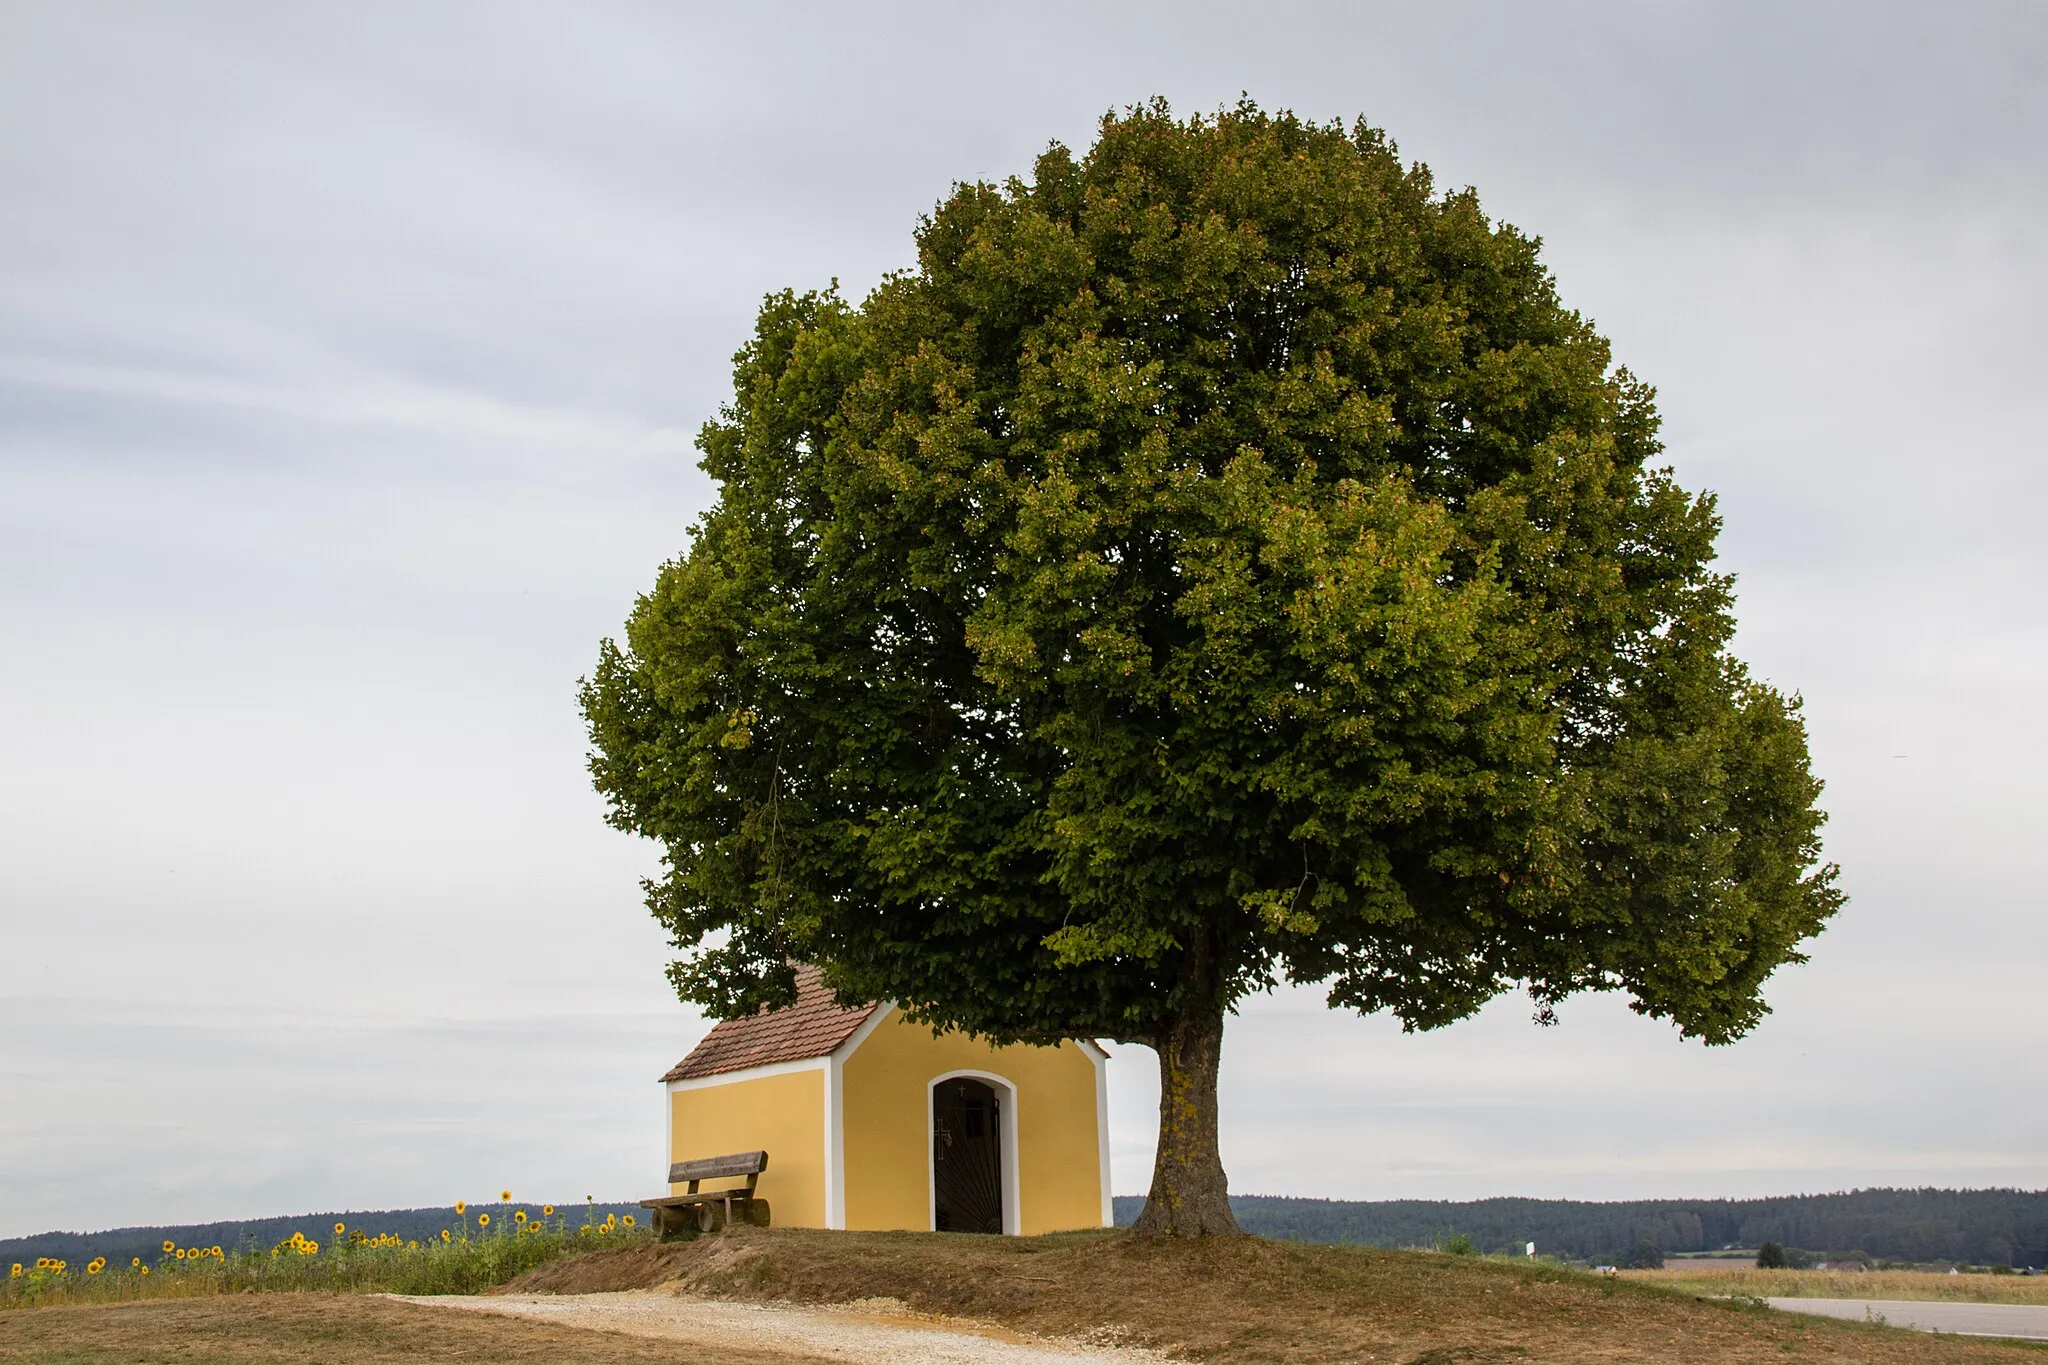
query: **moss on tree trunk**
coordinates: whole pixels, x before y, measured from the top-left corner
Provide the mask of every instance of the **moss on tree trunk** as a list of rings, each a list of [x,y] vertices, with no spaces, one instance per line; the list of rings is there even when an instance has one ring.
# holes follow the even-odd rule
[[[1178,1009],[1167,1030],[1154,1043],[1160,1066],[1160,1116],[1154,1173],[1146,1204],[1135,1224],[1134,1233],[1146,1236],[1238,1235],[1240,1231],[1229,1206],[1227,1177],[1221,1161],[1218,1116],[1218,1082],[1225,1009],[1221,978],[1212,934],[1204,933],[1186,953],[1178,995]]]

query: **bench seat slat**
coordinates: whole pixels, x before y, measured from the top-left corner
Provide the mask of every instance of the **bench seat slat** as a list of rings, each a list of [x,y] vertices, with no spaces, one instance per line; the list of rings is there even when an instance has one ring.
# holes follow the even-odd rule
[[[674,1163],[669,1170],[669,1183],[675,1184],[704,1180],[758,1175],[766,1169],[768,1154],[764,1151],[754,1151]]]

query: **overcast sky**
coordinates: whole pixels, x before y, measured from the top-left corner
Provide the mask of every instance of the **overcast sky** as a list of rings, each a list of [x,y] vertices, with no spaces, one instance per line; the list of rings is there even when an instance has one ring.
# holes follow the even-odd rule
[[[1746,659],[1804,697],[1848,905],[1803,965],[1769,984],[1774,1014],[1747,1042],[1709,1051],[1605,998],[1575,1001],[1544,1031],[1514,997],[1443,1033],[1412,1038],[1297,994],[1253,1000],[1226,1042],[1223,1149],[1236,1191],[1338,1196],[1741,1196],[1883,1184],[2048,1186],[2048,915],[2044,419],[2048,419],[2048,12],[2031,4],[1071,5],[116,5],[0,2],[0,1232],[447,1202],[508,1187],[532,1199],[653,1193],[664,1159],[659,1076],[706,1027],[666,993],[663,940],[639,902],[654,850],[605,827],[585,774],[574,684],[712,494],[690,447],[764,292],[838,280],[855,297],[911,258],[911,229],[954,181],[1020,174],[1049,139],[1084,148],[1102,111],[1161,94],[1185,113],[1251,97],[1314,117],[1367,117],[1498,216],[1542,235],[1562,292],[1660,392],[1671,456],[1685,484],[1720,494]],[[1146,1188],[1156,1088],[1149,1052],[1121,1049],[1112,1069],[1116,1189]]]

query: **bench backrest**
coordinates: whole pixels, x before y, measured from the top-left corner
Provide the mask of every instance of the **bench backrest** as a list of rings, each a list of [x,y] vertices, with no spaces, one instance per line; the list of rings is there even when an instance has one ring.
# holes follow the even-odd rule
[[[751,1151],[675,1163],[671,1166],[668,1179],[671,1184],[689,1183],[693,1186],[700,1180],[757,1175],[766,1169],[768,1154],[764,1151]]]

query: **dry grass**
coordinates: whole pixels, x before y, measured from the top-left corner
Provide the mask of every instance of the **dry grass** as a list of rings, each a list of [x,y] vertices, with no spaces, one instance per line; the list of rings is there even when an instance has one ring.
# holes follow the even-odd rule
[[[1669,1263],[1664,1270],[1621,1272],[1625,1278],[1697,1295],[1747,1294],[1762,1297],[1800,1297],[1994,1303],[2048,1305],[2048,1277],[2034,1276],[1936,1273],[1898,1270],[1833,1272],[1806,1270],[1761,1270],[1739,1263],[1722,1266],[1681,1263]]]
[[[1809,1318],[1695,1298],[1649,1285],[1531,1265],[1420,1253],[1228,1239],[1177,1242],[1088,1233],[1024,1239],[931,1234],[869,1234],[745,1230],[700,1242],[595,1253],[546,1266],[506,1286],[508,1292],[578,1292],[645,1287],[667,1282],[709,1297],[822,1304],[889,1298],[921,1311],[994,1323],[1033,1335],[1125,1340],[1214,1365],[1345,1365],[1365,1361],[1447,1365],[1453,1362],[1758,1362],[1805,1358],[1878,1363],[2042,1360],[2029,1348]]]
[[[1365,1361],[1428,1365],[1539,1361],[1578,1365],[1660,1362],[1742,1365],[1800,1359],[1896,1365],[2043,1361],[2039,1350],[1803,1317],[1695,1298],[1634,1279],[1602,1278],[1539,1266],[1419,1253],[1239,1240],[1145,1241],[1107,1233],[1024,1239],[925,1234],[867,1234],[744,1230],[690,1244],[645,1244],[571,1258],[531,1272],[508,1289],[565,1292],[645,1287],[668,1282],[712,1298],[825,1304],[892,1298],[918,1310],[989,1323],[1036,1335],[1148,1344],[1206,1365],[1347,1365]],[[0,1365],[182,1365],[202,1361],[233,1365],[472,1360],[600,1365],[676,1360],[676,1344],[555,1325],[417,1307],[365,1296],[283,1292],[119,1305],[31,1307],[0,1314]],[[820,1365],[816,1359],[722,1341],[708,1347],[724,1365]]]
[[[0,1315],[0,1362],[10,1365],[320,1365],[341,1360],[356,1365],[408,1365],[412,1362],[488,1361],[503,1365],[673,1365],[679,1357],[674,1344],[480,1314],[464,1314],[417,1307],[370,1296],[315,1293],[272,1293],[122,1304],[32,1308]],[[811,1359],[720,1343],[716,1353],[720,1365],[823,1365]]]

